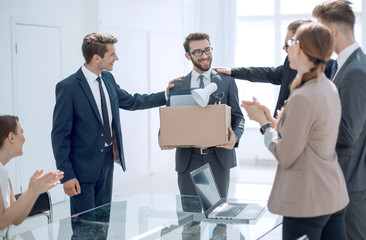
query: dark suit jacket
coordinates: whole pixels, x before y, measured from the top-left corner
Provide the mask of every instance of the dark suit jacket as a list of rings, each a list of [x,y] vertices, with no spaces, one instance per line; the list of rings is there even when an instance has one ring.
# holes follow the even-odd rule
[[[366,54],[359,48],[354,51],[339,70],[334,79],[334,82],[338,89],[341,101],[342,109],[342,115],[336,149],[341,167],[345,176],[347,187],[349,192],[354,192],[364,190],[366,189],[366,116],[365,112],[366,108]]]
[[[56,86],[56,103],[53,115],[52,145],[57,168],[64,172],[64,177],[62,183],[76,177],[80,182],[95,182],[98,178],[103,167],[105,139],[103,122],[95,100],[85,76],[80,68],[77,72],[60,82]],[[148,95],[146,94],[142,95],[138,94],[132,95],[119,87],[115,81],[111,73],[103,71],[101,75],[110,97],[112,116],[112,123],[113,141],[116,152],[116,160],[122,167],[125,172],[126,169],[124,155],[121,129],[119,113],[119,108],[127,110],[135,110],[156,107],[166,104],[164,92]]]
[[[288,57],[285,58],[284,64],[277,67],[251,67],[247,68],[243,67],[237,68],[232,68],[231,71],[232,71],[231,76],[237,79],[244,79],[253,82],[271,83],[275,85],[281,85],[279,94],[274,113],[274,117],[276,115],[276,111],[281,109],[284,104],[284,101],[287,100],[290,94],[290,86],[295,77],[298,72],[290,68],[289,64]],[[325,73],[328,78],[330,77],[331,70],[334,60],[329,60],[326,66]]]
[[[233,78],[218,73],[212,70],[211,77],[211,81],[217,84],[218,88],[214,94],[224,93],[224,97],[221,101],[222,104],[226,104],[231,107],[231,127],[240,140],[240,138],[244,131],[244,123],[245,121],[241,110],[239,105],[238,92],[237,87]],[[230,150],[222,148],[215,148],[215,153],[220,162],[224,168],[229,169],[237,165],[236,158],[235,149]],[[192,152],[192,148],[176,148],[176,171],[181,172],[186,170],[191,157]],[[191,93],[191,73],[189,73],[182,81],[173,83],[176,85],[170,91],[171,94],[178,93]],[[214,99],[212,95],[210,99],[209,104],[214,104]],[[234,146],[237,147],[238,143]]]

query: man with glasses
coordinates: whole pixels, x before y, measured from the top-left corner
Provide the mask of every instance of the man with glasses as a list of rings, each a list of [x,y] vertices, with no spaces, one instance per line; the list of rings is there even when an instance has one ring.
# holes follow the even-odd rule
[[[221,99],[221,104],[226,104],[231,107],[231,128],[229,128],[229,141],[227,144],[206,148],[176,148],[176,170],[178,173],[178,183],[181,195],[196,195],[195,189],[190,176],[190,172],[207,163],[209,163],[211,167],[219,189],[221,196],[226,198],[228,195],[230,175],[230,168],[237,166],[234,147],[237,147],[240,138],[244,130],[244,118],[239,105],[238,90],[233,78],[217,73],[211,69],[213,50],[210,44],[209,35],[202,33],[192,33],[187,36],[183,45],[185,50],[185,57],[193,63],[193,70],[179,82],[174,83],[175,85],[170,91],[171,94],[178,93],[190,93],[192,89],[199,88],[203,88],[212,82],[216,83],[218,87],[215,93],[219,94]],[[212,98],[209,104],[214,104]],[[172,149],[167,146],[162,149]]]
[[[277,67],[252,67],[224,68],[214,68],[217,72],[226,74],[233,77],[237,79],[250,80],[248,81],[254,82],[271,83],[275,85],[281,85],[279,94],[277,102],[274,113],[274,117],[276,116],[276,112],[281,109],[285,102],[288,98],[290,93],[290,86],[292,82],[296,76],[297,72],[290,68],[288,58],[287,56],[283,64]],[[310,20],[301,20],[296,20],[289,24],[287,28],[287,32],[282,49],[287,52],[288,45],[286,40],[293,38],[299,26],[303,24],[313,22]],[[329,77],[333,60],[331,60],[327,65],[325,72],[325,74]]]

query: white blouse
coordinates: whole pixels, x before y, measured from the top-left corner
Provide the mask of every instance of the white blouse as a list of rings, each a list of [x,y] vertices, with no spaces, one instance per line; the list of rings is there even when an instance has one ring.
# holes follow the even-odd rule
[[[0,187],[4,204],[4,208],[8,208],[10,205],[10,187],[8,175],[8,170],[3,166],[1,162],[0,163]],[[1,232],[0,230],[0,237],[5,235],[6,230],[2,230]]]

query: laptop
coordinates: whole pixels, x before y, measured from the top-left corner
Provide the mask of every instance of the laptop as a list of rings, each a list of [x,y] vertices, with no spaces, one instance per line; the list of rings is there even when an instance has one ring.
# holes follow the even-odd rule
[[[191,94],[192,93],[181,93],[177,94],[172,94],[170,97],[170,106],[187,106],[198,105],[196,101],[193,98]]]
[[[224,219],[247,220],[255,220],[261,213],[265,208],[265,206],[257,204],[247,203],[234,203],[228,202],[220,196],[212,171],[208,163],[190,173],[192,179],[198,196],[201,202],[205,215],[209,219]]]

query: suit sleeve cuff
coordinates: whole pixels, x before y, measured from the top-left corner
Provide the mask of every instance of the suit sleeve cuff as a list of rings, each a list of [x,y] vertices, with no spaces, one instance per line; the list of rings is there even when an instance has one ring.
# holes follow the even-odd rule
[[[167,93],[168,92],[164,91],[165,100],[168,101],[168,98]]]
[[[240,70],[239,68],[235,67],[236,68],[231,68],[231,77],[235,78],[239,76]]]

